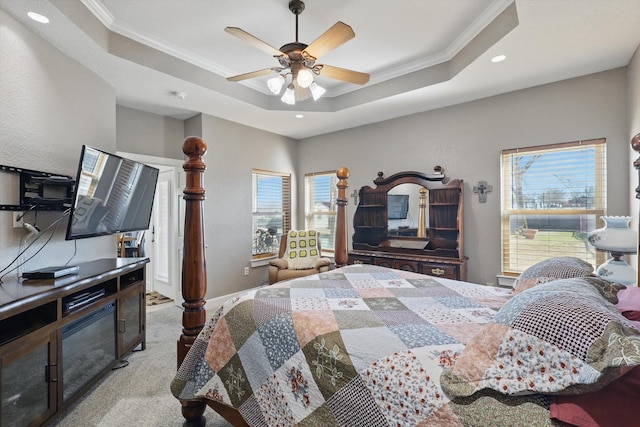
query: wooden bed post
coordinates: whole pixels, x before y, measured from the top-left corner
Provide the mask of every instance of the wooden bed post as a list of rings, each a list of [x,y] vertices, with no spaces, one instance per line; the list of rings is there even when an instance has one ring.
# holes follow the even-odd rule
[[[337,211],[334,260],[336,268],[347,265],[348,261],[347,234],[346,209],[348,201],[346,192],[348,187],[349,169],[342,167],[335,172],[338,179]]]
[[[184,141],[182,149],[188,159],[183,168],[186,173],[186,185],[184,190],[185,210],[184,239],[182,273],[182,292],[183,300],[182,333],[177,344],[177,366],[179,367],[206,322],[206,312],[204,308],[207,283],[204,237],[203,204],[205,197],[205,190],[203,184],[203,174],[206,167],[202,159],[208,149],[206,144],[200,137],[187,137]],[[184,426],[204,426],[206,421],[203,415],[206,407],[204,401],[185,401],[181,400],[183,416],[185,420]]]

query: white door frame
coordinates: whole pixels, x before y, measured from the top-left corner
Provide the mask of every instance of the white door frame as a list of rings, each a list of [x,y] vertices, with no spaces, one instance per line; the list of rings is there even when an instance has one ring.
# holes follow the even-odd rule
[[[182,301],[181,279],[182,257],[184,218],[184,204],[181,197],[186,183],[186,176],[183,169],[184,161],[180,160],[125,152],[116,152],[116,154],[129,159],[140,162],[162,169],[173,168],[176,174],[175,179],[176,187],[173,201],[170,205],[171,207],[170,218],[174,219],[170,221],[169,240],[173,256],[169,256],[169,276],[172,283],[174,283],[174,295],[168,296],[173,299],[176,305],[181,305]],[[148,289],[153,289],[153,270],[152,265],[153,261],[152,258],[147,269],[147,277]],[[151,243],[152,235],[144,236],[147,243]]]

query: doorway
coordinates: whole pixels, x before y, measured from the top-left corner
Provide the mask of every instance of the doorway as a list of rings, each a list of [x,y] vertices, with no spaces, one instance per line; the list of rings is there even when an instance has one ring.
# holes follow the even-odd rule
[[[129,153],[117,153],[122,156],[160,169],[154,200],[154,204],[149,229],[145,232],[144,247],[144,252],[150,260],[146,269],[146,286],[147,292],[154,291],[173,300],[176,305],[181,305],[182,301],[180,279],[184,221],[184,204],[182,200],[182,195],[185,179],[185,174],[182,168],[183,162],[179,160],[155,157]]]

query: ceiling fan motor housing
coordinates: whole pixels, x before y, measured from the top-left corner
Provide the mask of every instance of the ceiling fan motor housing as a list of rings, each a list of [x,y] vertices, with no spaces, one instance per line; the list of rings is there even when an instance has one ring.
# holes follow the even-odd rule
[[[282,46],[280,49],[281,52],[285,53],[294,59],[302,59],[302,51],[308,47],[308,45],[303,43],[297,42],[292,42]]]

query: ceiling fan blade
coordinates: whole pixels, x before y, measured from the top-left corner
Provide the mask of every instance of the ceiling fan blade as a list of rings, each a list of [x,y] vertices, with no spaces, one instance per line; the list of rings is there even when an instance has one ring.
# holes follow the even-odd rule
[[[355,33],[350,26],[340,21],[339,21],[326,31],[308,46],[304,51],[309,55],[315,58],[316,60],[341,45],[355,37]]]
[[[332,66],[328,65],[321,65],[319,75],[356,84],[362,85],[368,82],[370,77],[369,74],[346,69]]]
[[[236,27],[226,27],[225,31],[237,37],[272,56],[278,57],[279,56],[285,55],[284,53],[252,35],[241,29]]]
[[[267,68],[265,69],[259,70],[239,75],[228,77],[227,78],[228,81],[236,82],[257,77],[258,77],[272,73],[276,73],[281,69],[275,68]]]

